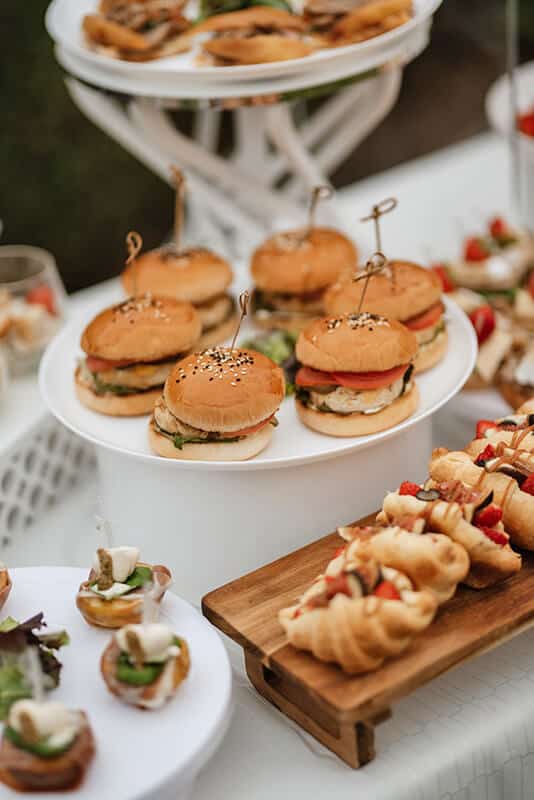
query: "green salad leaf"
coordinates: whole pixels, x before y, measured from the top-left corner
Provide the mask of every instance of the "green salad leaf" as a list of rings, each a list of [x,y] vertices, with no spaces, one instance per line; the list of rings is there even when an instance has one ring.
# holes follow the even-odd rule
[[[6,726],[4,730],[4,737],[17,747],[26,751],[34,754],[42,758],[54,758],[61,755],[71,748],[74,738],[66,744],[60,747],[51,747],[48,742],[46,737],[35,743],[30,743],[25,740],[22,735],[10,726]]]
[[[129,586],[133,588],[139,588],[153,581],[153,573],[151,568],[147,566],[137,566],[134,571],[125,582]]]

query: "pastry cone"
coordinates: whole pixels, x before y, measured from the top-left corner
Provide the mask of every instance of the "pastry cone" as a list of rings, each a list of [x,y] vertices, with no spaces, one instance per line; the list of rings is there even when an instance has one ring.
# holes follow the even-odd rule
[[[327,607],[313,609],[295,616],[299,606],[283,609],[278,617],[291,645],[308,651],[321,661],[338,663],[347,674],[363,673],[379,668],[387,658],[398,655],[409,646],[415,636],[427,627],[433,619],[437,606],[433,596],[428,592],[405,591],[402,600],[383,599],[375,596],[351,598],[343,594],[336,595]]]
[[[383,507],[377,518],[380,523],[392,524],[400,518],[413,516],[423,519],[428,529],[437,531],[448,536],[455,542],[465,548],[470,562],[469,572],[462,582],[473,588],[484,588],[506,578],[515,573],[521,568],[521,556],[513,551],[509,545],[499,545],[486,536],[483,532],[469,521],[474,510],[472,505],[466,506],[459,503],[442,500],[430,501],[423,501],[414,496],[393,492],[387,494],[384,500]],[[502,523],[498,523],[497,529],[503,530]]]
[[[119,680],[116,675],[117,669],[117,663],[120,653],[120,649],[114,638],[104,650],[101,660],[101,672],[104,680],[110,692],[126,703],[144,709],[157,709],[164,705],[168,700],[174,696],[178,687],[187,676],[190,666],[190,659],[188,647],[185,641],[181,640],[180,653],[176,656],[169,659],[158,678],[151,684],[139,686],[132,685]]]
[[[123,627],[128,624],[140,623],[142,619],[144,597],[142,591],[134,592],[130,595],[126,595],[109,600],[97,596],[89,589],[89,585],[97,578],[92,570],[87,581],[81,584],[76,599],[76,604],[87,623],[91,625],[113,629]],[[152,592],[152,598],[160,604],[166,591],[170,587],[172,580],[171,574],[168,568],[162,565],[151,566],[154,579],[154,588]],[[140,561],[136,566],[150,566]]]
[[[493,490],[495,502],[502,507],[503,515],[503,522],[514,544],[528,550],[534,549],[534,496],[522,491],[514,479],[502,473],[488,472],[475,464],[471,455],[459,451],[451,452],[442,448],[433,451],[430,466],[430,475],[436,481],[461,480],[485,494]]]
[[[439,606],[452,597],[458,584],[466,577],[469,569],[469,558],[464,548],[445,535],[437,533],[430,533],[424,536],[396,527],[382,528],[340,528],[341,535],[350,542],[344,553],[329,564],[325,573],[335,575],[342,567],[343,561],[350,562],[363,547],[368,550],[377,561],[408,576],[417,589],[430,591]]]

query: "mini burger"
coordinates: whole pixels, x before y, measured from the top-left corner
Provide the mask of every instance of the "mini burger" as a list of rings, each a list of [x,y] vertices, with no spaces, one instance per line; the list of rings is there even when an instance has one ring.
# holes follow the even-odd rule
[[[302,17],[285,10],[268,6],[258,5],[241,10],[212,16],[194,28],[194,33],[210,33],[211,37],[203,42],[204,60],[219,66],[232,66],[283,61],[304,57],[310,54],[314,47],[313,40],[306,35],[306,25]]]
[[[299,335],[295,352],[301,365],[296,376],[296,408],[301,421],[311,429],[332,436],[346,437],[372,434],[393,427],[411,415],[417,408],[419,396],[417,388],[412,379],[414,358],[417,352],[417,342],[414,334],[397,321],[367,312],[363,312],[316,320]]]
[[[252,301],[252,312],[255,323],[264,329],[302,330],[311,320],[324,315],[324,294],[327,287],[337,280],[342,273],[354,269],[357,262],[357,253],[354,244],[340,232],[329,228],[313,227],[307,231],[299,230],[280,233],[268,239],[254,252],[251,262],[251,271],[255,286]]]
[[[237,321],[235,302],[233,296],[227,292],[233,278],[232,269],[227,261],[207,249],[197,248],[178,250],[173,246],[147,252],[134,260],[126,267],[122,274],[123,287],[129,295],[150,292],[155,296],[172,298],[192,303],[198,312],[202,326],[202,335],[197,345],[199,350],[222,342],[232,335]]]
[[[113,416],[134,416],[150,413],[166,379],[175,362],[194,347],[200,337],[201,325],[198,313],[190,303],[168,298],[155,298],[148,294],[129,299],[102,312],[86,327],[81,339],[81,347],[87,355],[75,371],[75,386],[79,401],[94,411]]]
[[[389,261],[390,274],[383,272],[372,275],[366,288],[363,305],[363,310],[398,320],[413,332],[417,341],[418,349],[414,364],[415,372],[420,373],[432,367],[446,355],[448,339],[444,314],[445,309],[441,297],[442,289],[439,277],[433,272],[411,262],[397,261]],[[353,281],[351,274],[347,275],[330,287],[325,296],[325,309],[327,314],[333,316],[354,311],[359,308],[365,281]]]
[[[150,445],[157,454],[169,458],[212,461],[219,460],[231,461],[248,459],[256,455],[268,445],[277,422],[274,416],[285,395],[284,372],[268,358],[260,353],[243,349],[213,348],[198,354],[191,354],[177,363],[164,385],[163,395],[157,400],[149,428]]]

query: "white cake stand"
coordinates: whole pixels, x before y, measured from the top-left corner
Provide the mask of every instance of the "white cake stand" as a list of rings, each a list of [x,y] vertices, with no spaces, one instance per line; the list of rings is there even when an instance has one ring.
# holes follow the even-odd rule
[[[120,800],[185,800],[199,771],[215,751],[222,740],[231,716],[231,669],[226,651],[217,633],[195,609],[172,593],[168,593],[162,602],[160,619],[186,639],[191,650],[191,670],[174,699],[161,710],[148,712],[124,705],[108,692],[99,672],[99,658],[110,639],[112,632],[87,626],[74,604],[78,585],[87,578],[87,570],[61,567],[36,567],[10,570],[13,588],[3,613],[22,621],[42,610],[50,628],[64,627],[69,632],[70,644],[61,650],[62,671],[60,687],[48,696],[71,707],[86,710],[96,739],[96,755],[83,784],[73,795],[79,800],[109,799]],[[31,794],[49,800],[63,800],[65,792]],[[0,784],[0,797],[16,796]],[[156,546],[145,554],[159,561]]]

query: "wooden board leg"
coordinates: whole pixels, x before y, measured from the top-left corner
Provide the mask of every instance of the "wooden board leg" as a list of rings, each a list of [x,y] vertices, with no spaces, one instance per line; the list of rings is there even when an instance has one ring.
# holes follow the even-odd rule
[[[247,674],[251,682],[258,692],[282,712],[353,768],[359,768],[375,758],[374,739],[374,721],[363,721],[353,724],[341,723],[336,719],[326,714],[323,709],[313,705],[307,695],[300,693],[298,687],[285,683],[271,671],[264,666],[259,658],[248,651],[245,651],[245,665]],[[377,722],[388,716],[389,712],[385,712]]]

